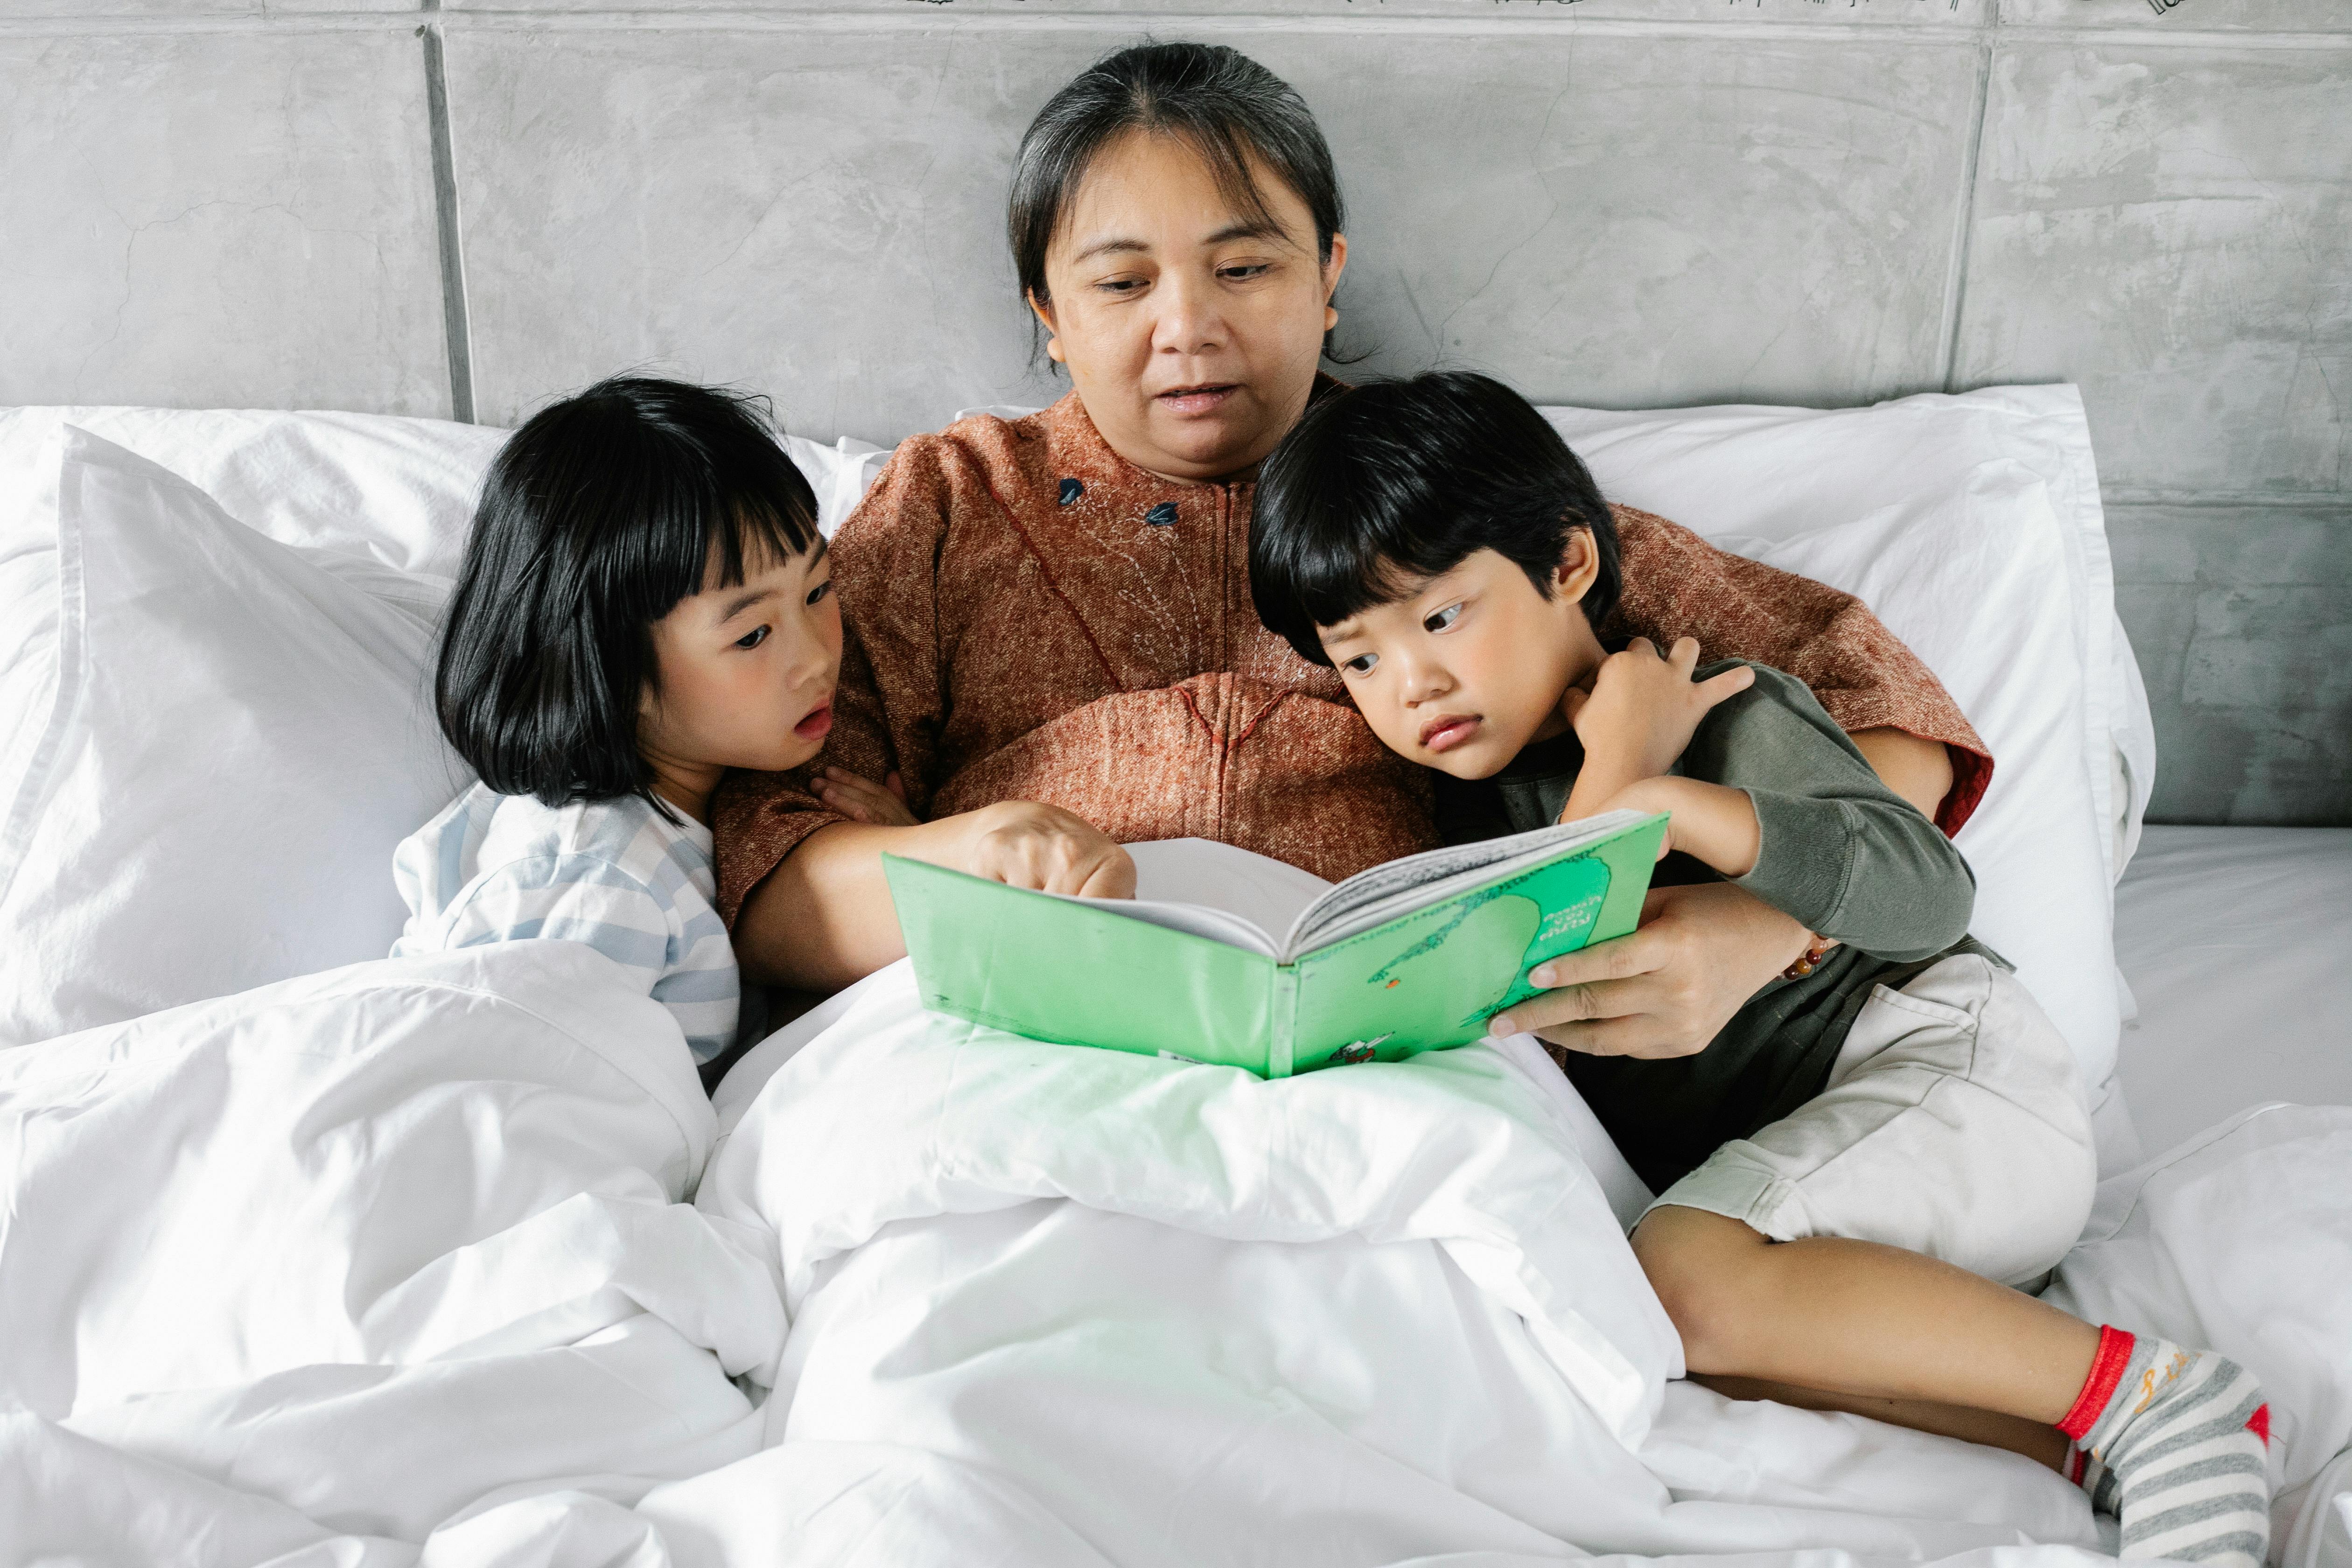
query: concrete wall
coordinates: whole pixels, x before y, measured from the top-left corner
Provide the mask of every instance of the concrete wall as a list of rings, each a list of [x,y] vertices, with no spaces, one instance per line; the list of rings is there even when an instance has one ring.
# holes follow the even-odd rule
[[[1325,122],[1354,204],[1342,331],[1383,372],[1447,362],[1495,370],[1541,401],[1639,406],[1741,400],[1832,405],[2010,381],[2076,380],[2088,398],[2129,626],[2161,731],[2157,816],[2196,821],[2352,822],[2352,5],[2327,0],[1194,0],[1182,16],[1129,0],[777,0],[721,10],[689,0],[524,0],[395,10],[357,0],[0,0],[0,401],[337,407],[511,422],[546,396],[630,363],[770,388],[793,429],[888,441],[976,403],[1044,400],[999,233],[1008,158],[1029,115],[1070,71],[1142,30],[1234,42],[1297,83]]]

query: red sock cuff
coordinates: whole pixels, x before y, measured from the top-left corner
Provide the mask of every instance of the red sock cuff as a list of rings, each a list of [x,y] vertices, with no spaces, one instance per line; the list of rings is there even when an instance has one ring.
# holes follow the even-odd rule
[[[2135,1336],[2108,1325],[2102,1325],[2099,1343],[2089,1373],[2073,1406],[2055,1427],[2076,1442],[2081,1442],[2102,1413],[2114,1394],[2135,1348]]]

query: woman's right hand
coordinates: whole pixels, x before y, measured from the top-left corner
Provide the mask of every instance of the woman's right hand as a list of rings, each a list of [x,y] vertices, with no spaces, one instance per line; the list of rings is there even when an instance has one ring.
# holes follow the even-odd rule
[[[966,814],[966,840],[953,868],[1016,887],[1090,897],[1133,898],[1136,882],[1135,866],[1126,850],[1086,820],[1061,808],[1035,802],[1013,801],[991,805]]]

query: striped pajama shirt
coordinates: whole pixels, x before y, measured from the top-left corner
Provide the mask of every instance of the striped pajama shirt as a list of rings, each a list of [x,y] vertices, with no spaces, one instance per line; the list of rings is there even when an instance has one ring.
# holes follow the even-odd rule
[[[643,800],[633,798],[549,807],[531,797],[499,795],[478,783],[397,847],[394,879],[412,914],[391,952],[394,958],[531,937],[583,942],[627,971],[677,1019],[698,1063],[724,1053],[736,1034],[740,996],[738,970],[725,929],[714,908],[715,875],[710,829],[688,818],[670,822]]]

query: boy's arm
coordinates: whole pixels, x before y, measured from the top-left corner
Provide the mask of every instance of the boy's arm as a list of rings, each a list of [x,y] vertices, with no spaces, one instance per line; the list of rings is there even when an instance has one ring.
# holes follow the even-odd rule
[[[1694,853],[1741,887],[1825,937],[1895,960],[1931,956],[1965,936],[1973,904],[1974,882],[1965,860],[1941,831],[1879,780],[1857,749],[1801,682],[1777,670],[1759,668],[1754,688],[1723,702],[1701,725],[1677,767],[1682,777],[1649,781],[1631,792],[1654,794],[1670,810],[1677,798],[1690,816],[1674,829],[1675,847]],[[1735,795],[1747,805],[1745,813],[1725,801]]]
[[[1780,668],[1804,683],[1840,727],[1859,739],[1864,755],[1893,790],[1916,804],[1932,791],[1937,804],[1922,807],[1948,834],[1958,831],[1982,797],[1994,764],[1983,743],[1932,673],[1858,598],[1819,583],[1715,548],[1685,528],[1638,509],[1616,506],[1624,593],[1604,632],[1647,637],[1663,648],[1683,635],[1698,637],[1709,659],[1741,658]]]

